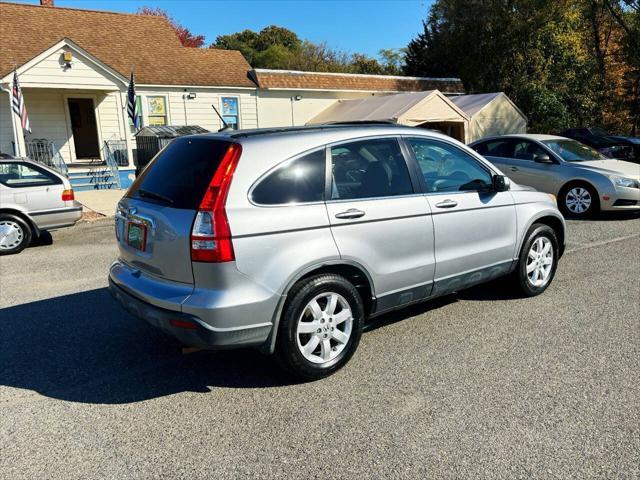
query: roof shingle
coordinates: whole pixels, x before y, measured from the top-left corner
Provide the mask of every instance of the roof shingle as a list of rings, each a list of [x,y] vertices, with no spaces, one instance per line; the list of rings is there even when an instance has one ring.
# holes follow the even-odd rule
[[[452,78],[406,77],[377,75],[351,74],[324,73],[320,72],[283,71],[263,69],[255,69],[254,73],[260,88],[336,90],[352,90],[375,91],[402,92],[437,90],[446,93],[464,93],[464,88],[460,79]]]
[[[163,18],[143,15],[6,3],[0,3],[0,77],[7,75],[15,65],[20,66],[63,39],[68,38],[102,62],[126,78],[134,68],[137,84],[172,85],[256,87],[247,76],[251,68],[240,52],[214,49],[199,49],[183,47],[170,24]]]

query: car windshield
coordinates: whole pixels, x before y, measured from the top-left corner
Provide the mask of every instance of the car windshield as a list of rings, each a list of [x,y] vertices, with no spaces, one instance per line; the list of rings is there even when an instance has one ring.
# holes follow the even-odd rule
[[[596,150],[586,145],[576,141],[567,139],[560,140],[549,140],[542,142],[565,161],[570,162],[574,162],[600,160],[606,159],[606,157],[602,155]]]
[[[600,128],[592,128],[591,130],[592,134],[596,135],[597,136],[608,136],[609,134],[604,130]]]

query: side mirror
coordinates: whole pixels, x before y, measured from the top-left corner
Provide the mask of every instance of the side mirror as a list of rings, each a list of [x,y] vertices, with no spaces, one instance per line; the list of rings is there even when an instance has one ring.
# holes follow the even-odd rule
[[[555,163],[553,161],[548,154],[538,154],[540,155],[535,155],[534,160],[535,162],[543,164],[551,164]]]
[[[503,175],[495,175],[492,177],[493,189],[497,192],[503,192],[509,190],[510,186],[510,180]]]

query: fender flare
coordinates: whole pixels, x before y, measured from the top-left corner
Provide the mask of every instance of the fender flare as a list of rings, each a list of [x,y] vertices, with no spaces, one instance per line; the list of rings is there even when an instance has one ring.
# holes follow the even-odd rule
[[[273,354],[274,353],[279,323],[288,294],[293,286],[302,278],[310,273],[323,267],[345,265],[355,267],[364,273],[370,286],[372,294],[372,299],[375,303],[376,298],[373,279],[366,268],[361,264],[352,260],[338,259],[332,259],[305,266],[293,274],[287,282],[278,302],[276,309],[272,318],[272,328],[268,338],[260,348],[263,353]]]
[[[522,238],[518,239],[518,244],[516,252],[516,257],[514,260],[514,266],[520,257],[520,256],[527,232],[531,229],[532,225],[536,223],[540,219],[546,217],[553,217],[560,221],[563,226],[563,242],[560,246],[560,257],[565,250],[566,238],[566,226],[564,218],[562,215],[550,209],[551,210],[545,210],[540,212],[527,222],[526,226],[523,230]]]
[[[27,212],[15,209],[16,208],[0,208],[0,213],[4,213],[16,216],[24,220],[28,224],[32,231],[35,238],[40,237],[41,231],[31,216]]]

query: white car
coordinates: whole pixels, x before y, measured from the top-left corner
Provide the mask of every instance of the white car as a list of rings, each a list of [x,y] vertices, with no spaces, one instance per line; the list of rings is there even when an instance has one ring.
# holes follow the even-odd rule
[[[56,171],[45,166],[27,159],[0,159],[0,255],[4,255],[18,253],[28,246],[33,239],[39,237],[42,231],[74,225],[81,218],[82,206],[74,200],[74,193],[68,179]]]

